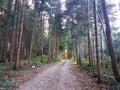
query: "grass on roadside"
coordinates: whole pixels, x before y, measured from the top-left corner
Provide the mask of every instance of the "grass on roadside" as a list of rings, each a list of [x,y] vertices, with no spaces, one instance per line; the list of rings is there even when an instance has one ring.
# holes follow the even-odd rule
[[[46,56],[41,56],[43,57],[39,56],[32,56],[32,60],[35,61],[40,61],[40,63],[43,59],[43,62],[48,62],[48,57]],[[42,60],[41,61],[41,59],[42,59]]]
[[[61,60],[59,58],[55,58],[51,61],[55,62],[59,62]]]
[[[32,61],[37,61],[42,62],[43,59],[43,63],[55,62],[59,62],[61,60],[58,58],[54,58],[50,61],[48,61],[48,56],[44,56],[40,57],[42,56],[38,56],[34,55],[36,56],[32,56]],[[26,56],[22,56],[23,61],[24,60],[28,60],[28,57]],[[42,60],[41,61],[41,59],[42,59]]]

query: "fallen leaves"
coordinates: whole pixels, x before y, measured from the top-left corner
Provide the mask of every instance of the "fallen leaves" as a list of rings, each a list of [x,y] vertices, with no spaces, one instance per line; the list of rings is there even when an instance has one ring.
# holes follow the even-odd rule
[[[2,79],[7,81],[5,82],[6,83],[2,82],[2,86],[0,86],[0,90],[14,90],[18,87],[22,85],[24,82],[30,80],[34,75],[35,77],[36,73],[41,72],[50,66],[54,64],[53,62],[53,64],[45,65],[41,66],[43,67],[40,66],[33,69],[31,66],[32,65],[25,64],[24,68],[22,69],[24,70],[17,70],[19,71],[11,70],[7,71],[7,72],[2,70],[1,72],[0,70],[0,74],[4,75],[3,76]],[[8,86],[12,85],[11,86],[11,87]],[[8,83],[6,82],[9,81]],[[5,89],[8,88],[10,89]],[[8,80],[9,79],[11,80]],[[6,85],[3,85],[4,84]]]
[[[97,85],[96,80],[97,79],[93,78],[84,71],[81,71],[75,68],[74,68],[73,64],[71,67],[72,71],[76,74],[77,78],[77,79],[81,84],[81,85],[83,88],[83,90],[109,90],[109,85],[105,84],[101,84],[103,83],[99,84],[98,83]]]

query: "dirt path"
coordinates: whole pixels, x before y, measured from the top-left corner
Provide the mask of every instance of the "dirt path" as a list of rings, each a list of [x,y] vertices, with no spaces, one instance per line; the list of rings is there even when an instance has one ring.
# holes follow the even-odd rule
[[[62,61],[60,62],[55,65],[51,67],[46,70],[42,71],[44,72],[39,73],[30,80],[29,81],[25,83],[16,90],[83,90],[81,86],[80,87],[80,83],[77,80],[77,78],[75,74],[70,70],[70,62],[66,61]]]

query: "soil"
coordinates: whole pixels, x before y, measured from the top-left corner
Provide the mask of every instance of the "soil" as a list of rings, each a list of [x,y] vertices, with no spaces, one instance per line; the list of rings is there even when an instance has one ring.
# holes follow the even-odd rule
[[[30,80],[29,81],[24,83],[17,89],[15,90],[83,90],[79,82],[78,80],[77,82],[77,78],[76,76],[70,68],[71,66],[70,62],[66,61],[61,61],[63,62],[56,63],[56,64],[41,72],[36,75]]]
[[[46,69],[42,70],[44,71],[39,72],[32,78],[26,82],[24,83],[15,90],[110,90],[108,89],[109,87],[103,84],[97,84],[93,78],[89,77],[86,73],[79,71],[76,69],[74,67],[69,61],[64,60],[60,62],[52,65]]]

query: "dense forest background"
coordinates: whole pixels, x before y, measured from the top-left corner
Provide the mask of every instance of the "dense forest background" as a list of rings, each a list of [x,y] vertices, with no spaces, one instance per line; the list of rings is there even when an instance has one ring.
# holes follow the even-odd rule
[[[22,62],[25,62],[33,65],[33,62],[36,61],[43,63],[47,63],[57,61],[61,59],[69,59],[73,62],[77,62],[79,66],[84,68],[84,66],[89,67],[94,77],[97,77],[97,82],[102,83],[106,77],[110,79],[115,80],[115,82],[120,82],[120,38],[119,40],[120,34],[120,24],[116,25],[116,22],[118,18],[116,14],[120,11],[115,9],[116,5],[111,3],[106,0],[66,0],[64,3],[59,0],[31,0],[33,1],[27,0],[0,0],[0,63],[0,67],[8,65],[14,70],[18,70],[21,66]]]

